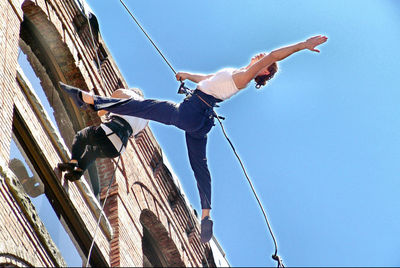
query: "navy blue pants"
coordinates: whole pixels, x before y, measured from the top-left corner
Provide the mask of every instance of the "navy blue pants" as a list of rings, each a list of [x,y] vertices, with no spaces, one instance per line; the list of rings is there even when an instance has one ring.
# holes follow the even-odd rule
[[[207,163],[206,152],[207,134],[214,125],[214,120],[212,107],[217,102],[221,101],[196,89],[194,94],[178,104],[168,101],[163,101],[148,99],[144,100],[124,99],[118,99],[99,96],[94,96],[94,109],[99,110],[103,109],[117,114],[128,115],[159,122],[168,125],[173,125],[185,131],[186,142],[187,146],[190,164],[196,179],[201,202],[202,209],[211,209],[211,178]],[[201,97],[205,102],[200,99]]]

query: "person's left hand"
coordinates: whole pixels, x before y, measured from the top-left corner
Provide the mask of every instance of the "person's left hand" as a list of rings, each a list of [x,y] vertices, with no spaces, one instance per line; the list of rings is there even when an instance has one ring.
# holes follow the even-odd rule
[[[256,55],[251,58],[251,64],[253,64],[263,58],[266,54],[267,53],[260,53]]]
[[[326,36],[318,35],[319,36],[315,36],[308,39],[304,42],[307,49],[314,52],[319,52],[321,51],[315,48],[315,47],[322,44],[326,42],[328,38]]]
[[[176,77],[177,81],[181,81],[182,82],[188,78],[188,73],[182,72],[178,72],[175,77]]]

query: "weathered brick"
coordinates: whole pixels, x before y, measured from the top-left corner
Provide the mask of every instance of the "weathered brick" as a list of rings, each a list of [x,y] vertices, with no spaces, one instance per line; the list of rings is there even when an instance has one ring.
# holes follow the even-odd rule
[[[0,163],[8,163],[13,129],[13,117],[16,110],[21,116],[29,133],[33,136],[39,152],[44,155],[47,163],[54,167],[60,162],[68,160],[69,151],[75,132],[86,126],[102,122],[93,111],[80,111],[76,109],[66,95],[58,90],[56,83],[58,79],[86,90],[97,88],[100,95],[108,95],[118,87],[127,85],[110,54],[102,66],[105,82],[101,80],[93,59],[95,55],[87,27],[81,25],[79,33],[74,22],[81,16],[73,1],[49,0],[9,0],[0,2]],[[119,163],[104,211],[113,232],[112,239],[108,238],[106,227],[102,227],[96,238],[96,244],[104,258],[112,266],[143,266],[143,245],[144,227],[148,230],[160,251],[164,256],[169,265],[200,266],[206,246],[199,242],[198,225],[188,238],[185,231],[189,216],[183,206],[189,206],[178,198],[173,211],[167,199],[171,191],[179,192],[169,172],[163,170],[161,149],[148,126],[136,139],[131,139],[128,147]],[[28,266],[54,266],[56,261],[49,247],[32,224],[31,216],[20,206],[0,175],[0,242],[8,241],[6,250],[2,248],[0,243],[0,263],[7,261],[19,267],[19,261],[25,261]],[[17,80],[24,80],[18,70],[18,60],[19,46],[28,56],[28,60],[41,82],[42,89],[53,108],[58,129],[53,128],[44,114],[34,92],[25,92],[24,86],[20,86]],[[96,228],[98,214],[89,203],[87,196],[77,184],[66,182],[60,174],[51,170],[68,197],[68,201],[74,208],[84,224],[83,228],[93,235]],[[96,161],[101,188],[101,199],[104,200],[109,182],[114,173],[116,160],[100,159]],[[29,21],[29,26],[20,27],[24,15]],[[105,42],[100,40],[103,46],[107,50]],[[19,257],[19,259],[12,258],[7,255]],[[0,165],[1,170],[8,168]]]

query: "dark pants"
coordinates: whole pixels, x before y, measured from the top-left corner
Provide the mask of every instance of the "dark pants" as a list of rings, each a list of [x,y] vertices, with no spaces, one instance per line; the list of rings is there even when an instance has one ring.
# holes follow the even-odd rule
[[[112,158],[117,157],[119,153],[111,142],[106,135],[103,129],[99,126],[90,126],[81,130],[75,135],[72,146],[72,152],[71,159],[74,159],[78,161],[78,167],[85,171],[97,158]]]
[[[131,99],[123,100],[98,96],[94,96],[94,109],[99,110],[103,109],[117,114],[128,115],[159,122],[168,125],[173,125],[185,131],[186,142],[187,146],[190,163],[196,179],[200,197],[202,209],[211,209],[211,178],[207,163],[206,152],[207,134],[211,129],[214,124],[213,110],[199,98],[199,96],[212,106],[219,100],[198,90],[196,90],[193,96],[186,98],[182,103],[178,104],[168,101],[148,100],[137,100]]]

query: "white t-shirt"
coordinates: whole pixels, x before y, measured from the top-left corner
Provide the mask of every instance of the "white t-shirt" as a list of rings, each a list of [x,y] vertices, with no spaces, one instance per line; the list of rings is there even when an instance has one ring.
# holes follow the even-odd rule
[[[122,118],[127,122],[128,122],[132,129],[133,130],[132,135],[136,135],[138,133],[146,127],[149,121],[149,120],[136,117],[127,115],[119,115],[121,114],[110,113],[109,116],[110,116],[114,115]],[[121,150],[122,142],[120,138],[114,133],[114,134],[109,135],[108,138],[113,144],[117,151],[121,151],[121,153],[126,149],[124,148]],[[133,99],[137,100],[141,100],[145,99],[132,90],[124,90],[124,93],[130,95]],[[107,135],[111,133],[114,132],[108,127],[104,124],[101,124],[102,129],[105,131],[106,135]]]
[[[212,76],[206,79],[199,82],[197,88],[206,94],[211,95],[221,100],[225,100],[228,99],[234,95],[239,91],[234,82],[232,76],[233,72],[237,69],[231,68],[226,68],[219,71]]]

